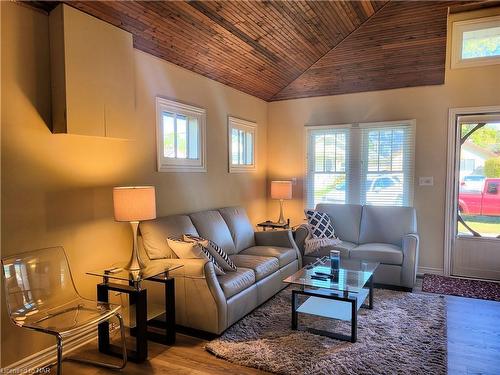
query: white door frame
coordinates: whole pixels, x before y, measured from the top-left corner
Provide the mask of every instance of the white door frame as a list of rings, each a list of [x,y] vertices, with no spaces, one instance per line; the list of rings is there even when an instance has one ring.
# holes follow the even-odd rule
[[[448,126],[447,137],[448,141],[447,146],[447,167],[446,190],[446,197],[444,249],[444,275],[450,276],[452,269],[452,242],[455,235],[457,210],[455,197],[456,167],[457,162],[455,158],[456,150],[456,120],[459,115],[465,115],[482,114],[496,112],[500,112],[500,106],[485,106],[481,107],[449,108]]]

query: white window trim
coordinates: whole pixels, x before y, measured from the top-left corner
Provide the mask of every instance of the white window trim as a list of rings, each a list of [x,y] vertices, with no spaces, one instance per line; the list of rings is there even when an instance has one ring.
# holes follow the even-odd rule
[[[415,118],[410,120],[393,121],[381,122],[359,123],[359,129],[368,128],[389,128],[394,127],[396,128],[404,126],[405,127],[410,127],[412,132],[411,145],[411,164],[409,170],[410,175],[409,179],[408,194],[408,206],[413,208],[414,202],[414,197],[415,189],[414,185],[415,181],[415,152],[416,130],[416,122]],[[363,157],[361,155],[361,160]]]
[[[304,198],[303,203],[304,208],[315,208],[313,207],[308,207],[309,197],[310,193],[307,188],[308,182],[309,150],[308,148],[309,136],[308,132],[312,130],[333,129],[349,129],[353,131],[371,127],[375,128],[380,127],[390,127],[411,126],[413,135],[412,140],[412,161],[410,181],[408,203],[412,208],[414,204],[415,182],[415,153],[416,131],[416,119],[410,120],[391,121],[358,123],[342,124],[324,125],[305,125],[303,134],[304,140],[303,144],[305,157],[303,167],[303,173],[305,177],[303,183]],[[350,143],[349,167],[352,173],[357,173],[361,166],[362,154],[361,156],[362,146],[361,143],[355,147],[355,154],[352,154],[353,149],[351,147],[353,141],[351,138]],[[346,204],[354,202],[353,195],[358,195],[360,187],[356,187],[357,191],[353,193],[350,188],[350,179],[346,170]],[[359,138],[358,141],[363,142]]]
[[[230,116],[228,116],[228,165],[229,173],[238,173],[253,172],[257,170],[257,123]],[[232,164],[232,129],[239,129],[248,132],[252,133],[253,141],[253,164],[245,165],[239,165]]]
[[[308,203],[310,200],[309,194],[312,194],[308,189],[308,183],[309,175],[308,177],[309,159],[309,131],[320,130],[334,129],[338,130],[347,129],[353,129],[354,124],[333,124],[331,125],[305,125],[303,134],[304,138],[303,146],[305,155],[303,169],[303,174],[305,177],[303,180],[303,189],[304,193],[303,204],[304,208],[310,209],[310,208],[314,209],[316,207],[308,207]],[[350,179],[346,178],[346,191],[349,190],[349,180]],[[350,203],[350,199],[349,194],[346,193],[346,204]],[[349,160],[349,163],[352,163],[352,160]],[[346,177],[347,175],[347,168],[346,170]]]
[[[201,108],[156,96],[156,121],[157,155],[157,168],[158,172],[206,172],[206,110]],[[163,155],[163,123],[162,112],[170,112],[198,118],[199,132],[199,148],[198,152],[199,158],[195,160],[175,158],[168,158]]]
[[[456,21],[452,23],[451,67],[453,69],[465,68],[489,65],[500,64],[500,56],[480,57],[478,58],[462,59],[462,40],[464,32],[469,31],[491,27],[500,27],[500,16],[493,16],[491,17],[487,17],[461,21]]]

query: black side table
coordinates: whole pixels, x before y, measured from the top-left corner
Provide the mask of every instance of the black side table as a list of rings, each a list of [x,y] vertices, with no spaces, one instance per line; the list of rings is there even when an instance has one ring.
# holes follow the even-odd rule
[[[256,225],[264,230],[262,231],[266,231],[268,227],[269,228],[272,230],[276,230],[280,229],[285,230],[290,228],[290,219],[288,219],[287,222],[282,224],[270,221],[269,220],[264,222],[259,223]]]
[[[111,268],[87,272],[87,274],[103,277],[103,282],[97,285],[97,299],[101,302],[109,302],[109,291],[121,292],[128,295],[130,307],[129,312],[130,324],[130,334],[135,337],[135,348],[127,351],[128,359],[133,362],[140,363],[145,361],[148,356],[148,340],[168,345],[174,344],[176,337],[175,310],[175,279],[169,276],[169,271],[183,266],[178,264],[170,267],[164,265],[160,268],[156,266],[149,266],[137,273],[128,272],[118,265]],[[158,315],[148,318],[147,297],[147,289],[141,285],[143,281],[163,283],[165,291],[165,302],[164,311]],[[98,346],[100,352],[114,356],[121,357],[120,347],[110,343],[109,322],[104,322],[98,325]],[[163,333],[148,331],[148,327],[163,329]],[[128,285],[109,281],[116,280],[127,281]]]

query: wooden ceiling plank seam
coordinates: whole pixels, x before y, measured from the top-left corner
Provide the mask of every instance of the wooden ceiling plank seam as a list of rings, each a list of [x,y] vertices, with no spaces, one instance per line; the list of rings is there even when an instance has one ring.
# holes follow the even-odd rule
[[[326,36],[327,40],[325,44],[326,48],[322,49],[321,54],[323,54],[339,41],[337,35],[341,35],[341,30],[339,30],[338,25],[330,16],[326,8],[322,11],[318,11],[316,7],[314,2],[307,3],[309,2],[300,1],[291,3],[293,8],[297,9],[297,12],[303,12],[306,14],[310,14],[317,18],[320,25],[323,31],[322,35]],[[336,30],[336,36],[332,35],[332,29]]]
[[[280,50],[283,57],[289,60],[294,61],[290,59],[290,52],[287,52],[287,50],[297,54],[301,53],[297,51],[290,38],[286,36],[286,31],[276,33],[275,29],[282,30],[286,30],[287,26],[282,24],[281,20],[278,20],[270,15],[270,12],[264,12],[263,17],[269,21],[265,23],[261,26],[265,30],[267,37],[263,38],[263,42],[271,42],[275,38],[270,38],[270,35],[274,34],[276,39],[275,44]],[[281,27],[269,28],[269,23],[274,24],[278,24],[278,22]],[[254,22],[256,21],[250,18],[249,22]],[[244,5],[248,6],[248,2]],[[301,64],[303,65],[303,61]]]
[[[342,2],[331,2],[332,6],[336,8],[336,12],[335,13],[337,14],[340,21],[343,24],[346,31],[351,31],[356,28],[356,26],[351,20],[349,16],[342,5]]]
[[[278,34],[274,34],[277,38],[270,38],[270,34],[272,34],[273,30],[269,30],[266,24],[262,26],[267,28],[265,29],[267,36],[262,39],[262,43],[267,43],[271,42],[273,46],[274,46],[281,57],[288,65],[293,65],[294,59],[290,58],[290,51],[292,51],[300,56],[297,50],[293,50],[294,46],[290,38],[286,38],[286,34],[282,33]],[[249,24],[251,22],[256,22],[253,20],[249,20]],[[282,25],[282,21],[279,19],[280,25]],[[304,65],[303,59],[300,65]],[[304,58],[303,54],[301,58]],[[279,22],[275,21],[277,23]]]
[[[358,7],[359,2],[342,2],[342,5],[346,11],[347,14],[350,15],[349,19],[354,23],[356,27],[363,22],[366,18],[362,9]]]
[[[364,0],[360,2],[363,9],[365,13],[365,17],[368,17],[372,15],[375,11],[375,9],[371,1],[364,1]]]
[[[324,19],[325,24],[330,25],[335,28],[338,32],[339,38],[336,38],[334,43],[329,49],[333,48],[338,42],[344,38],[348,31],[346,30],[345,26],[338,16],[334,11],[334,9],[330,3],[326,3],[325,2],[326,6],[322,8],[318,2],[311,2],[306,5],[311,8],[317,15]]]
[[[290,60],[289,52],[288,52],[291,48],[289,39],[285,39],[282,33],[277,33],[273,30],[266,27],[267,23],[264,23],[264,25],[259,25],[257,21],[249,17],[250,10],[244,13],[247,18],[245,18],[249,26],[257,27],[263,30],[264,35],[261,39],[260,42],[276,50],[276,51],[284,61]],[[271,37],[272,34],[275,37]],[[264,17],[268,19],[268,17]]]
[[[295,50],[303,56],[303,61],[309,64],[312,56],[315,56],[322,53],[325,48],[325,43],[321,40],[322,30],[313,27],[300,15],[289,6],[290,3],[282,2],[275,2],[272,6],[280,8],[281,13],[289,24],[293,25],[292,28],[294,33],[300,41],[299,43],[294,42],[293,37],[290,38],[290,44],[294,46]]]
[[[252,46],[256,52],[261,54],[265,56],[273,63],[277,63],[279,59],[276,55],[264,47],[260,44],[256,42],[250,37],[228,22],[222,17],[217,14],[212,12],[200,2],[190,2],[186,4],[188,4],[204,14],[208,17],[213,21],[217,23],[221,26],[240,39],[245,43]]]
[[[280,23],[280,30],[287,31],[295,36],[287,35],[283,35],[283,38],[287,38],[286,41],[287,44],[295,56],[292,58],[292,62],[297,56],[300,56],[301,62],[301,69],[309,65],[310,59],[308,55],[304,50],[308,50],[310,54],[318,54],[316,47],[312,45],[307,40],[301,33],[297,32],[297,29],[293,27],[291,28],[285,28],[282,20],[283,16],[288,19],[288,15],[283,9],[283,13],[280,13],[280,9],[277,8],[278,3],[271,3],[270,10],[268,14],[270,18],[274,24]]]
[[[331,42],[329,46],[333,43],[337,43],[337,38],[332,36],[331,28],[334,28],[338,34],[343,34],[344,31],[339,21],[332,15],[331,10],[331,5],[326,2],[318,2],[298,1],[300,2],[293,3],[293,7],[298,8],[298,10],[306,13],[313,12],[320,21],[322,25],[324,25],[326,33],[329,37]]]

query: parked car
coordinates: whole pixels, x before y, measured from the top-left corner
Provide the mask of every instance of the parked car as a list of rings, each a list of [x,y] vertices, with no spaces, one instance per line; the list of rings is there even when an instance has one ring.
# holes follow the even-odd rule
[[[459,191],[459,211],[464,214],[471,215],[500,216],[500,178],[485,178],[481,191]]]
[[[469,175],[464,177],[460,185],[460,190],[465,191],[482,191],[486,177],[481,175]]]
[[[403,185],[401,179],[395,175],[380,175],[378,176],[369,177],[367,181],[366,201],[368,204],[401,205],[403,202]]]

